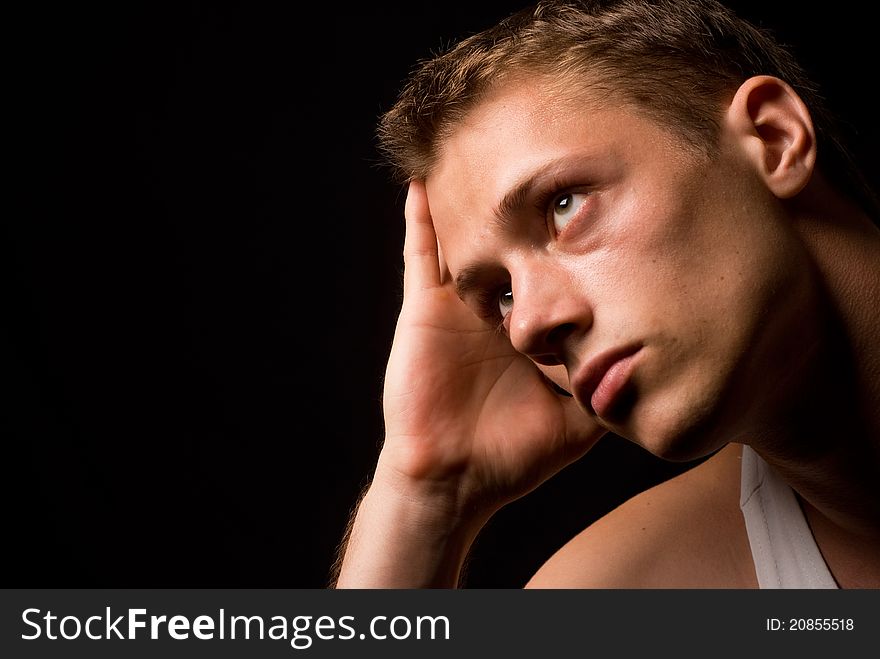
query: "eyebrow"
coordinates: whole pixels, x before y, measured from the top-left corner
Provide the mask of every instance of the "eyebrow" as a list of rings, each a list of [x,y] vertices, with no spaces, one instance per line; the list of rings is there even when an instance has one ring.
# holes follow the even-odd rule
[[[502,198],[493,211],[493,215],[496,223],[503,228],[508,225],[516,212],[522,208],[532,190],[540,179],[545,178],[552,170],[558,170],[565,159],[557,159],[543,165],[526,176],[512,187]]]
[[[546,175],[548,171],[558,167],[559,161],[553,161],[540,167],[526,176],[505,193],[499,203],[493,210],[493,216],[494,224],[500,228],[505,229],[519,210],[523,207],[528,197],[538,180]],[[477,263],[463,268],[455,278],[455,291],[459,298],[463,300],[472,295],[474,291],[480,289],[485,269]]]
[[[484,268],[478,265],[472,265],[462,269],[455,278],[455,290],[458,297],[464,301],[469,297],[473,295],[474,291],[480,289],[483,276]]]
[[[546,178],[558,178],[560,170],[581,166],[585,162],[593,161],[595,157],[589,154],[579,154],[562,156],[545,163],[526,175],[519,181],[513,185],[509,191],[505,193],[493,212],[495,223],[503,228],[509,224],[512,218],[525,204],[533,189]]]
[[[545,163],[523,177],[506,192],[493,210],[493,220],[495,225],[504,230],[510,225],[513,218],[523,207],[538,182],[565,167],[584,159],[567,156],[563,156]],[[485,268],[478,263],[464,268],[455,276],[455,291],[459,298],[464,300],[482,287],[482,282],[485,278]]]
[[[522,208],[539,175],[536,172],[517,184],[505,194],[493,211],[495,223],[502,227],[507,225],[518,210]]]

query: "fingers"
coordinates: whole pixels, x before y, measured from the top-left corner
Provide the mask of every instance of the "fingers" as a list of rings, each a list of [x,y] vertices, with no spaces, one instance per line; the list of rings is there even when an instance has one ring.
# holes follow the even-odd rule
[[[405,207],[405,212],[404,269],[404,296],[410,291],[439,286],[441,282],[441,274],[438,244],[431,217],[423,181],[412,181],[409,186]]]

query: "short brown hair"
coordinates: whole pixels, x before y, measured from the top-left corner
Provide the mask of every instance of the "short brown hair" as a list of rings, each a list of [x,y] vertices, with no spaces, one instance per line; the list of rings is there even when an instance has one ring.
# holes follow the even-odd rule
[[[532,74],[581,80],[639,109],[676,132],[684,141],[709,154],[716,144],[722,105],[748,77],[764,74],[782,78],[796,90],[810,110],[816,128],[821,167],[826,176],[876,216],[876,200],[842,143],[842,138],[816,87],[790,52],[768,32],[737,16],[731,9],[713,0],[542,0],[482,32],[468,37],[438,55],[417,63],[393,107],[382,116],[378,129],[379,147],[399,182],[425,178],[436,164],[439,146],[465,115],[497,85],[517,75]]]

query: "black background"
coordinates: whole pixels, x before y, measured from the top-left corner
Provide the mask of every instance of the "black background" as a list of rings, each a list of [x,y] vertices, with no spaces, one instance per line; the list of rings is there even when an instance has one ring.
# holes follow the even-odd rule
[[[9,205],[3,221],[4,315],[2,341],[5,501],[2,536],[6,551],[4,587],[323,587],[351,506],[371,471],[381,440],[381,378],[400,298],[403,193],[377,164],[373,133],[377,117],[391,102],[410,65],[455,38],[479,29],[519,7],[517,2],[365,3],[354,6],[186,1],[31,5],[9,14],[5,94]],[[567,538],[628,496],[686,467],[662,462],[613,436],[530,496],[503,509],[480,536],[470,563],[468,586],[517,588]],[[872,157],[879,143],[869,91],[875,84],[876,47],[866,9],[844,1],[805,14],[802,3],[731,2],[735,8],[776,32],[800,54],[848,123],[859,127],[859,155]],[[865,161],[876,181],[876,161]]]

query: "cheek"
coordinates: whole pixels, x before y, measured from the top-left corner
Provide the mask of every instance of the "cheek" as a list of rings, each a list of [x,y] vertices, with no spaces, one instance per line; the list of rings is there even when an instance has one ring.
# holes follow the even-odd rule
[[[610,219],[600,245],[578,274],[589,279],[597,296],[594,303],[597,324],[608,323],[619,334],[667,331],[678,341],[705,342],[720,334],[734,332],[743,325],[752,325],[765,313],[786,283],[786,259],[779,256],[789,238],[774,217],[758,222],[759,210],[742,208],[738,215],[721,200],[710,201],[682,193],[677,204],[667,192],[666,197],[652,196],[618,206],[621,211]]]

